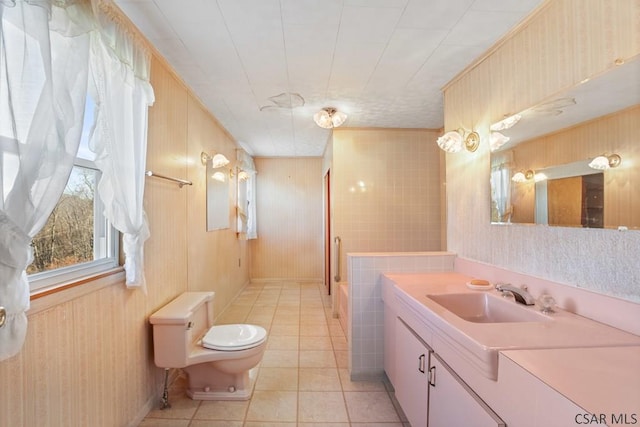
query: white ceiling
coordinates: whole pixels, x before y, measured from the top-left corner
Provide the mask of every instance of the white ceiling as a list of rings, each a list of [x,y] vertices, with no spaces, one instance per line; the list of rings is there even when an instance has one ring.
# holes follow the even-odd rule
[[[443,107],[441,89],[447,82],[484,52],[544,0],[269,0],[114,0],[119,7],[154,45],[241,146],[254,156],[322,156],[330,131],[315,126],[312,115],[322,107],[333,106],[347,113],[346,127],[426,128],[436,129],[443,127]],[[298,93],[306,100],[303,106],[292,108],[260,108],[275,105],[269,98],[282,93]]]

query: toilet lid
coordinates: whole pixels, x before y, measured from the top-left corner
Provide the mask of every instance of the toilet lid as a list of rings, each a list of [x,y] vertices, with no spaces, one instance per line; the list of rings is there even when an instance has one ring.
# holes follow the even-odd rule
[[[211,327],[207,333],[202,339],[202,346],[209,349],[217,350],[230,351],[248,349],[256,346],[265,341],[267,334],[266,330],[262,327],[254,325],[244,324],[232,324],[230,325],[222,325]]]

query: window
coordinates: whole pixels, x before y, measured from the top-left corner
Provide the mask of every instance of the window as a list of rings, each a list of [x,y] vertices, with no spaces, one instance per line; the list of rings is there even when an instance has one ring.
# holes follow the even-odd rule
[[[26,287],[27,283],[17,273],[26,267],[29,290],[34,291],[53,285],[84,281],[85,276],[116,267],[119,261],[118,236],[106,219],[117,225],[129,244],[124,246],[127,287],[144,287],[142,247],[149,233],[142,202],[147,133],[147,109],[154,101],[153,90],[148,81],[150,55],[141,39],[134,37],[108,8],[99,10],[85,7],[84,2],[64,2],[45,8],[26,2],[18,7],[0,7],[0,165],[0,214],[7,219],[0,227],[15,232],[15,242],[0,241],[0,252],[16,256],[8,286]],[[95,160],[88,148],[88,133],[96,125]],[[33,250],[33,264],[25,267],[27,251],[29,242]],[[100,104],[99,115],[95,103],[86,97],[88,92]],[[27,295],[26,289],[15,294]]]
[[[149,82],[150,54],[142,40],[123,23],[116,7],[90,8],[85,1],[47,1],[45,7],[38,1],[0,1],[0,229],[1,287],[6,290],[2,303],[8,313],[7,327],[2,328],[0,361],[20,352],[26,335],[29,292],[54,285],[81,284],[91,279],[87,276],[113,268],[118,260],[117,236],[104,218],[109,218],[124,233],[125,276],[126,287],[144,287],[142,246],[149,234],[143,208],[144,172],[147,135],[147,113],[154,100],[153,90]],[[86,102],[89,87],[101,107],[96,119],[96,160],[86,157],[87,135],[94,108],[92,101]],[[34,265],[29,267],[31,250],[32,241],[36,257]],[[80,152],[78,148],[83,131],[85,137]],[[46,224],[52,211],[54,217]]]
[[[490,180],[491,182],[491,222],[510,222],[512,213],[511,190],[511,178],[513,159],[513,151],[507,151],[492,155]]]
[[[76,159],[64,192],[45,225],[32,241],[34,261],[27,269],[31,291],[70,281],[117,266],[118,262],[118,237],[117,233],[103,215],[104,209],[99,197],[95,196],[101,173],[93,162],[95,155],[88,148],[89,135],[93,122],[94,101],[88,96],[85,109],[82,138]]]

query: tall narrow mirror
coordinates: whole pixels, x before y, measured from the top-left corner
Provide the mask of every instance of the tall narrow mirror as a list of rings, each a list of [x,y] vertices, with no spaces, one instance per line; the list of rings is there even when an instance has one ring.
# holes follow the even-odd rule
[[[230,214],[230,170],[226,166],[215,168],[214,169],[211,158],[206,161],[206,199],[207,231],[229,228]]]

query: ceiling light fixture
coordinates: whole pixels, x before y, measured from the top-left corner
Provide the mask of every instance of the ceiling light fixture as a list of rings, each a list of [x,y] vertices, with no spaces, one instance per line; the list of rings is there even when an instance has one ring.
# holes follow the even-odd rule
[[[621,157],[617,154],[612,154],[608,156],[603,154],[592,159],[588,165],[590,168],[598,170],[606,170],[612,168],[618,167],[621,162]]]
[[[313,118],[315,122],[319,127],[327,129],[338,127],[344,123],[348,116],[343,112],[339,111],[333,107],[326,107],[314,114]]]
[[[456,153],[461,151],[463,147],[471,152],[475,152],[479,146],[480,138],[478,133],[474,131],[466,133],[462,128],[456,130],[447,132],[437,139],[437,144],[443,151],[451,153]]]

